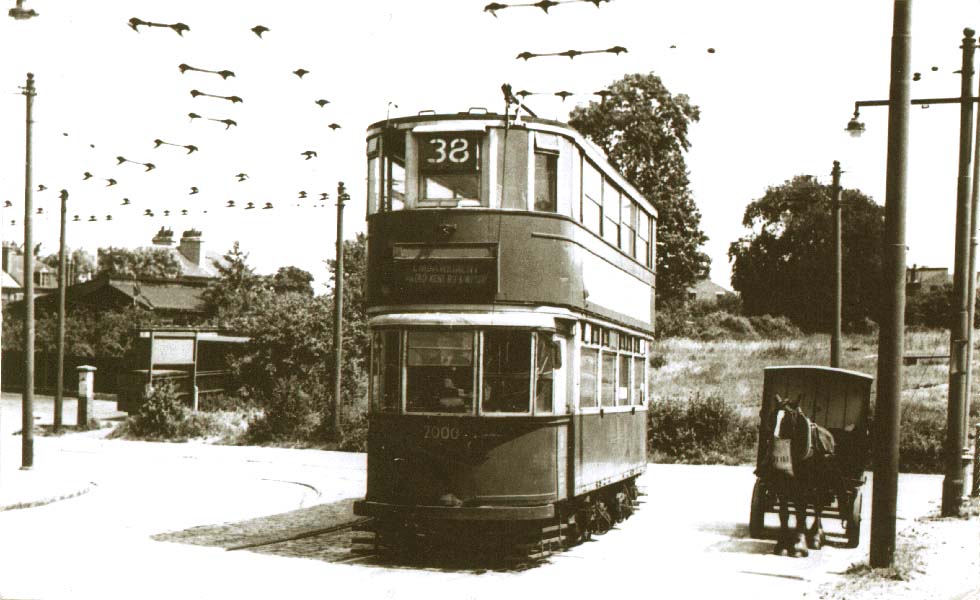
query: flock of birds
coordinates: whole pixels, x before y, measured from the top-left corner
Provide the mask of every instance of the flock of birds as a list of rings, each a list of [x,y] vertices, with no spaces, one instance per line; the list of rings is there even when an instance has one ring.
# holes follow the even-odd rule
[[[155,28],[170,29],[182,37],[192,29],[185,23],[160,23],[135,17],[128,20],[128,26],[138,33]],[[181,74],[196,73],[215,75],[223,81],[236,77],[236,73],[229,69],[208,69],[182,63],[176,66]],[[245,99],[238,95],[220,95],[193,88],[189,92],[192,99],[205,98],[224,100],[232,105],[245,103]],[[151,143],[154,150],[165,146],[184,149],[184,156],[200,152],[200,147],[193,143],[181,143],[157,138]],[[241,207],[245,210],[271,210],[275,208],[273,202],[238,201],[231,199],[225,202],[225,208]],[[191,112],[187,114],[192,123],[197,120],[210,121],[225,125],[225,130],[239,126],[236,120],[222,115],[214,116],[205,116],[196,112]],[[157,165],[150,161],[134,160],[118,154],[115,158],[117,167],[128,163],[141,166],[143,174],[157,169]],[[122,177],[118,176],[97,178],[91,171],[83,171],[79,181],[104,181],[106,188],[116,186]],[[96,215],[90,215],[87,220],[80,213],[71,217],[72,222],[114,221],[114,215],[106,214],[101,219]],[[189,216],[193,210],[186,208],[175,210],[165,209],[159,212],[165,217],[173,215]],[[324,207],[331,195],[327,192],[320,192],[318,197],[314,196],[315,208]],[[318,158],[317,150],[308,149],[299,153],[300,160],[307,161]],[[262,40],[263,35],[270,31],[269,27],[259,24],[249,30]],[[305,68],[297,68],[291,73],[301,80],[311,72]],[[324,98],[318,98],[311,102],[323,110],[331,101]],[[240,172],[231,178],[238,182],[245,182],[250,178],[246,172]],[[193,196],[201,193],[201,188],[196,185],[191,185],[187,196]],[[137,204],[128,197],[121,200],[120,206],[133,206]],[[146,217],[156,217],[157,212],[147,207],[142,214]],[[45,212],[44,206],[38,206],[34,212],[38,215],[50,214],[55,211]],[[340,123],[332,122],[325,126],[335,131],[341,128]],[[297,195],[298,200],[309,198],[306,190],[300,190]],[[42,193],[49,188],[43,184],[37,184],[36,193]],[[4,208],[14,208],[14,203],[6,199],[3,204]],[[16,226],[19,221],[15,218],[9,220],[9,226]],[[95,144],[88,144],[89,148],[95,149]],[[63,137],[69,137],[69,133],[63,132]],[[209,212],[203,208],[202,213]]]

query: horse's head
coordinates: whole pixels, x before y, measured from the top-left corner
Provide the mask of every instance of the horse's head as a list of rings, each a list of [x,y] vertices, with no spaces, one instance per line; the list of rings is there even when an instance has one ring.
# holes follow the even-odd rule
[[[799,404],[799,398],[795,401],[788,398],[784,400],[778,394],[775,396],[776,404],[775,431],[776,437],[793,440],[804,439],[809,433],[809,424]]]

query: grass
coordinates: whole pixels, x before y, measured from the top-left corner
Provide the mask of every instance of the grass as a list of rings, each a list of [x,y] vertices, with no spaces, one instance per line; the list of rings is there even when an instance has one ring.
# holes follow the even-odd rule
[[[761,404],[764,367],[784,365],[826,365],[829,361],[829,337],[825,335],[809,335],[790,339],[742,341],[669,338],[656,342],[652,348],[651,369],[651,402],[656,403],[681,403],[698,398],[719,398],[746,418],[756,419]],[[901,471],[906,472],[942,472],[942,446],[945,435],[948,386],[948,360],[938,359],[903,366]],[[877,340],[875,335],[845,335],[843,341],[842,367],[873,376],[877,375]],[[944,355],[948,353],[948,332],[933,330],[909,330],[905,338],[906,354]],[[980,369],[974,367],[970,422],[975,424],[980,414]],[[727,455],[718,457],[716,452],[710,453],[716,461],[731,464],[755,456],[748,449],[732,447]],[[670,458],[670,448],[661,448],[650,456],[655,460],[690,460],[686,451]],[[704,462],[707,455],[700,455],[695,462]],[[651,428],[651,437],[658,433]]]

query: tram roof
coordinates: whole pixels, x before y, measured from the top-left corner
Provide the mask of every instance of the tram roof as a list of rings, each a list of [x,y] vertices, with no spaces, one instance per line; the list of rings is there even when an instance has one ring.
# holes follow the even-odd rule
[[[610,164],[607,156],[600,148],[568,124],[560,121],[522,115],[520,125],[513,121],[514,117],[510,116],[510,127],[517,127],[561,135],[573,140],[604,173],[612,177],[621,188],[642,204],[653,214],[654,218],[658,218],[658,212],[649,200],[641,193],[614,167]],[[508,116],[497,113],[466,113],[429,114],[392,118],[376,122],[368,126],[367,131],[368,138],[379,134],[386,127],[393,127],[403,129],[415,129],[416,125],[443,123],[447,125],[453,122],[468,121],[466,128],[470,130],[485,129],[492,126],[503,127]]]

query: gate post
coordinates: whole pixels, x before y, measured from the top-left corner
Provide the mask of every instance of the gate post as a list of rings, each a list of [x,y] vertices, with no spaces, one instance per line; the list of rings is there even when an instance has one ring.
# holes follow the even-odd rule
[[[88,419],[89,415],[88,410],[90,402],[94,399],[94,374],[97,369],[94,366],[86,365],[77,366],[78,378],[77,428],[82,429],[87,428]]]

